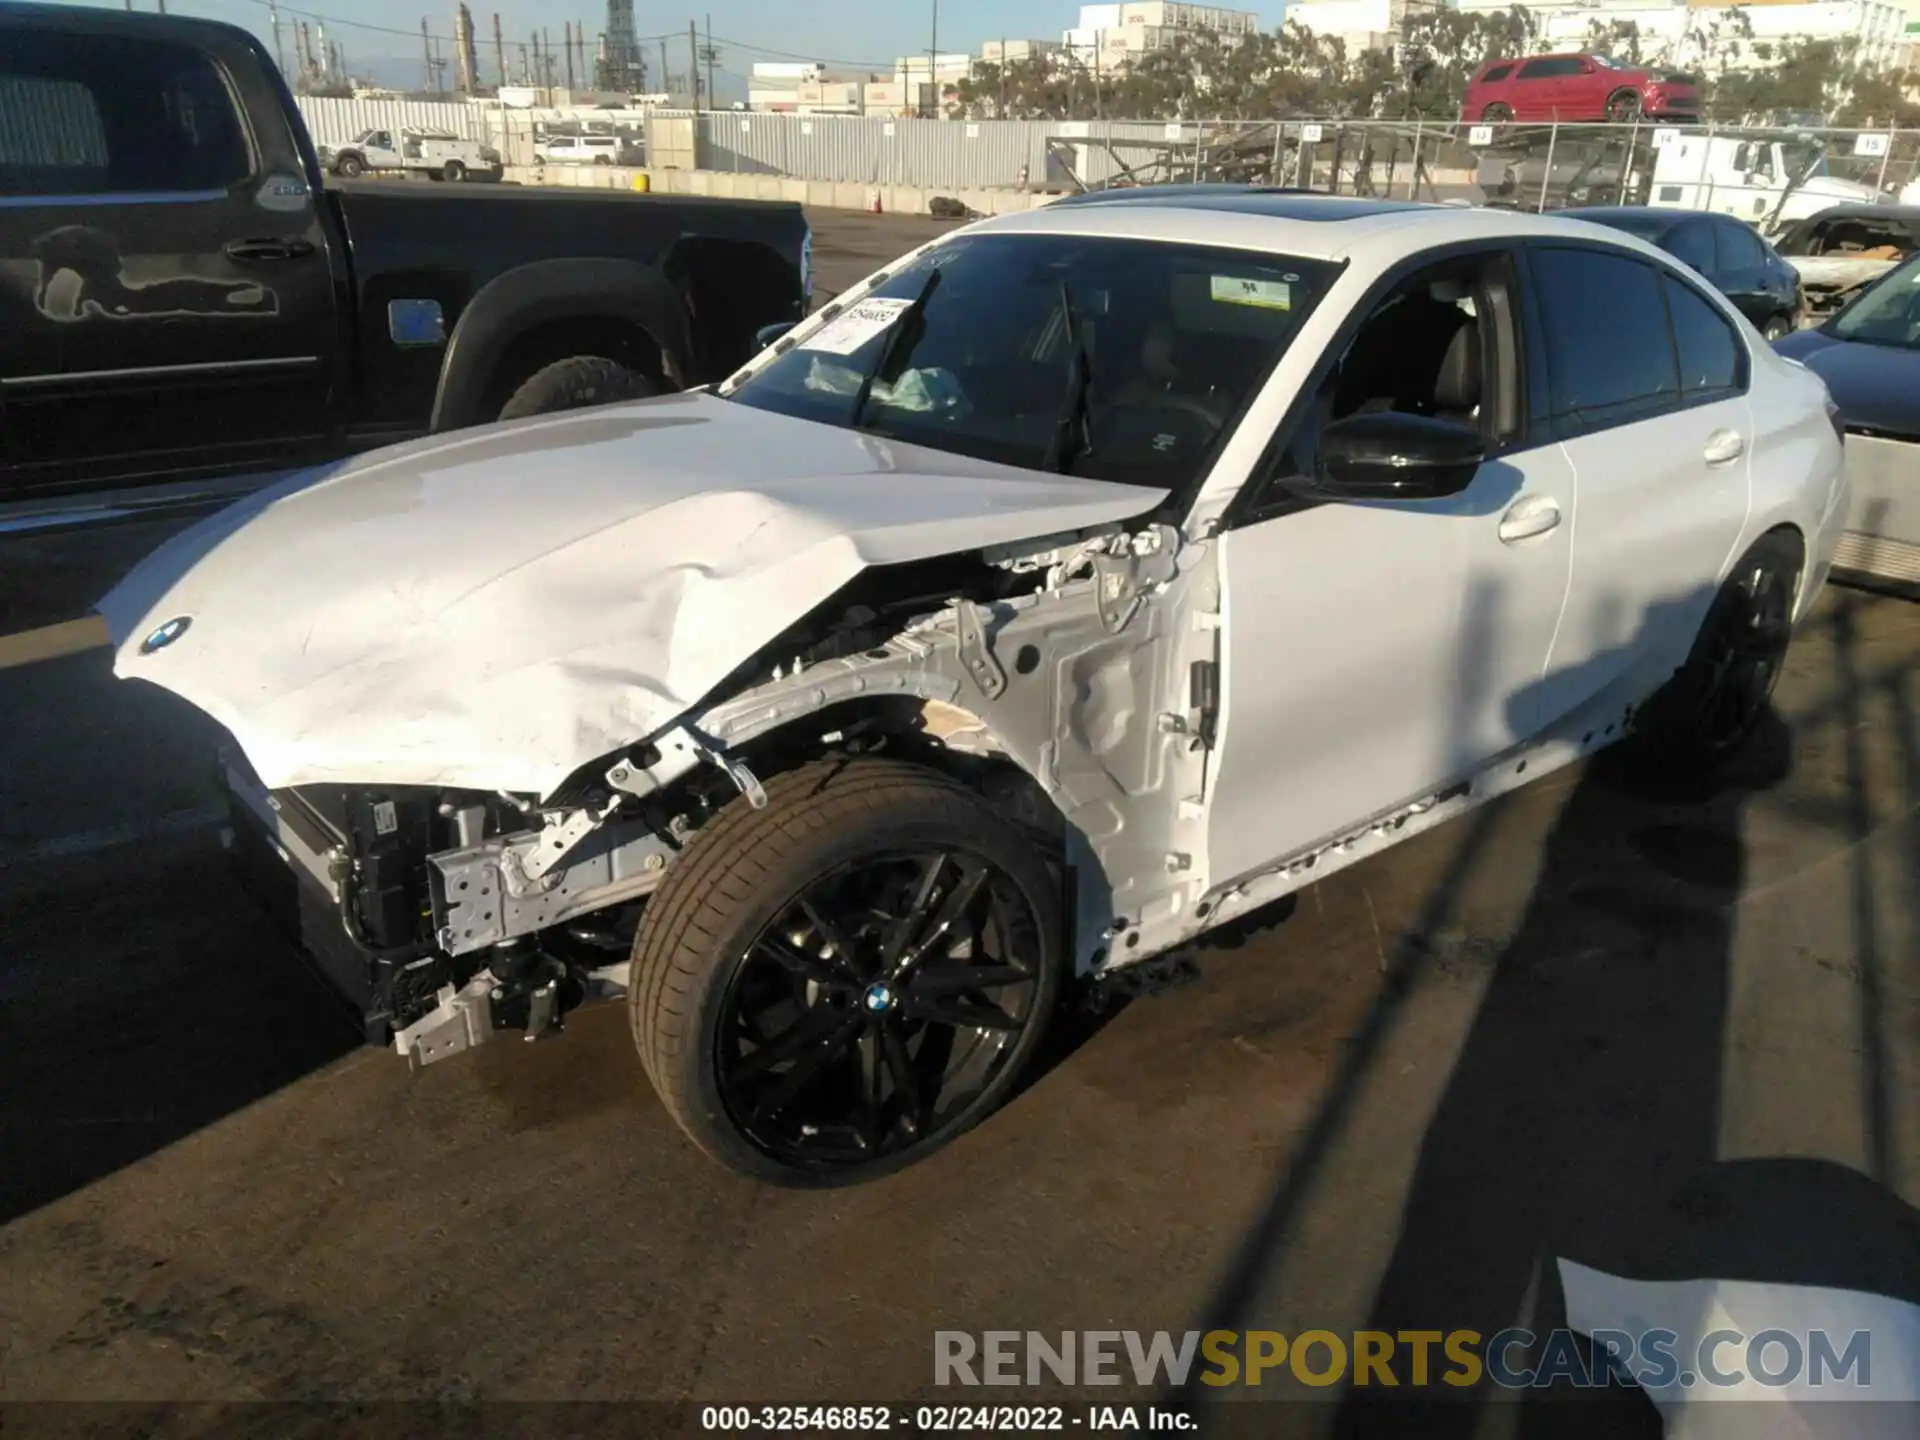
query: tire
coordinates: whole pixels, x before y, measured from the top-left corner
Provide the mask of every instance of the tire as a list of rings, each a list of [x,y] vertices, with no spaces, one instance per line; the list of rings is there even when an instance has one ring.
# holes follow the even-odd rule
[[[364,175],[367,168],[363,158],[356,154],[350,153],[337,158],[335,164],[335,172],[343,178],[352,179]]]
[[[1063,952],[1059,881],[1031,840],[971,792],[935,770],[885,759],[813,763],[772,779],[761,811],[738,798],[699,833],[649,903],[632,952],[628,1010],[642,1065],[668,1111],[699,1148],[731,1169],[775,1184],[821,1188],[873,1179],[914,1163],[973,1127],[1007,1098],[1039,1044],[1060,996]]]
[[[533,374],[514,391],[496,417],[504,421],[654,396],[662,393],[660,386],[649,377],[605,357],[577,356],[553,362]]]
[[[1777,529],[1762,536],[1735,565],[1711,604],[1685,663],[1670,682],[1647,703],[1636,724],[1636,741],[1645,770],[1689,778],[1716,770],[1748,740],[1765,715],[1791,639],[1792,612],[1806,555],[1796,532]]]
[[[1629,90],[1619,92],[1610,98],[1607,105],[1607,119],[1614,123],[1631,123],[1640,118],[1642,109],[1642,99],[1639,92]]]
[[[1762,330],[1763,338],[1770,343],[1774,343],[1792,333],[1795,327],[1789,317],[1776,314],[1768,319]]]
[[[466,170],[463,164],[456,160],[448,160],[441,170],[441,176],[447,183],[460,183],[466,179]]]
[[[1513,118],[1513,112],[1509,106],[1496,102],[1485,107],[1482,117],[1483,122],[1497,124],[1510,122]]]

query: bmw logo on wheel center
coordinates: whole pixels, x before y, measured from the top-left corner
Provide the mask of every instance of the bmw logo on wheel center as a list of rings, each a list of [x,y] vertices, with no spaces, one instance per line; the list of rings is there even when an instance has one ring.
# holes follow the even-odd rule
[[[896,999],[893,989],[886,982],[876,982],[865,991],[864,1002],[869,1010],[878,1013],[885,1013],[894,1007]]]
[[[192,622],[189,616],[179,616],[171,619],[150,632],[140,645],[140,654],[150,655],[171,645],[185,634]]]

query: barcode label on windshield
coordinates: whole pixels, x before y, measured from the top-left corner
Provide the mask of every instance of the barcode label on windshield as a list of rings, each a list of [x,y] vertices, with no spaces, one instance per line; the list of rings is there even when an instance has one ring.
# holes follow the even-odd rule
[[[1283,310],[1290,310],[1290,286],[1280,281],[1216,275],[1211,277],[1211,297],[1219,302]]]
[[[907,299],[871,298],[857,303],[799,344],[797,348],[850,356],[891,326],[913,302]]]

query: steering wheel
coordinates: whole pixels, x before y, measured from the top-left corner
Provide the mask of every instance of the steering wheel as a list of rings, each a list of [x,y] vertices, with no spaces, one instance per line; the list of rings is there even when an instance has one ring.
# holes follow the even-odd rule
[[[1141,408],[1146,411],[1167,410],[1176,411],[1201,420],[1217,431],[1225,425],[1227,418],[1198,397],[1167,392],[1153,396],[1151,401]]]

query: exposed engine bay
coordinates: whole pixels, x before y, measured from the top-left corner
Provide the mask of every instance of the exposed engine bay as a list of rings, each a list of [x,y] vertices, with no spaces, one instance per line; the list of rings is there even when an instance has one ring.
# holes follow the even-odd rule
[[[888,752],[926,761],[961,779],[1058,857],[1076,926],[1081,974],[1151,957],[1192,929],[1205,766],[1217,712],[1217,592],[1209,545],[1188,546],[1184,574],[1173,529],[1156,525],[1132,534],[1112,526],[1047,543],[867,570],[716,687],[716,702],[646,741],[585,766],[548,796],[416,786],[304,785],[267,792],[236,750],[224,760],[242,860],[255,851],[255,881],[270,886],[293,866],[310,892],[298,923],[302,944],[359,1010],[370,1042],[392,1045],[416,1067],[469,1048],[502,1030],[550,1034],[575,1005],[625,986],[625,958],[647,899],[714,814],[733,801],[764,805],[760,778],[815,758]]]

